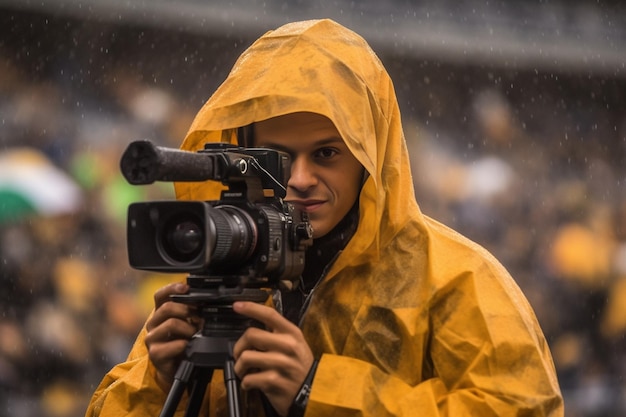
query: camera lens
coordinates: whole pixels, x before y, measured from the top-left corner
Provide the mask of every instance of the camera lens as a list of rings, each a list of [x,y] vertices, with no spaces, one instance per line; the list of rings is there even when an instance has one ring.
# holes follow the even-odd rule
[[[251,217],[243,210],[237,207],[228,205],[216,206],[215,210],[211,211],[209,218],[215,228],[215,243],[212,255],[212,262],[216,263],[229,262],[245,262],[255,249],[257,241],[257,232],[255,224]]]
[[[202,252],[204,245],[204,234],[202,224],[194,215],[183,217],[178,216],[169,220],[164,226],[162,240],[163,250],[174,262],[181,263],[187,263],[192,261]]]
[[[223,205],[215,208],[211,207],[208,211],[178,210],[165,217],[157,237],[157,244],[162,257],[172,265],[201,265],[207,267],[209,262],[214,268],[232,262],[245,262],[255,249],[257,234],[254,222],[250,216],[242,209],[233,206]]]

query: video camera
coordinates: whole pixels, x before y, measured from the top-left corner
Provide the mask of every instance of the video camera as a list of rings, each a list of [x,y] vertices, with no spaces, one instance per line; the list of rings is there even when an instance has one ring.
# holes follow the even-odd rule
[[[188,272],[189,291],[185,294],[170,295],[173,301],[195,305],[203,320],[202,329],[189,342],[160,416],[173,417],[185,389],[190,387],[190,396],[186,416],[198,416],[206,387],[215,369],[223,368],[231,417],[239,416],[241,404],[238,382],[234,372],[233,345],[247,327],[257,323],[233,312],[233,302],[238,301],[266,302],[269,289],[294,289],[304,268],[305,251],[312,243],[312,230],[307,215],[283,200],[290,171],[290,158],[286,153],[264,148],[245,148],[222,143],[208,144],[199,152],[189,152],[157,146],[148,141],[135,141],[128,146],[120,162],[122,173],[130,184],[149,184],[155,181],[220,181],[226,186],[218,201],[157,201],[131,204],[128,211],[127,236],[129,264],[136,269],[164,272]]]
[[[188,283],[192,288],[250,288],[273,287],[284,281],[294,288],[304,267],[305,251],[312,242],[312,229],[306,214],[282,200],[286,194],[285,188],[290,172],[290,159],[287,153],[264,148],[246,148],[224,143],[207,143],[202,151],[192,152],[156,146],[149,141],[137,141],[131,143],[123,154],[120,164],[123,175],[133,185],[148,184],[158,181],[221,181],[226,187],[217,201],[156,201],[131,204],[128,211],[127,233],[129,264],[136,269],[164,272],[189,272]]]

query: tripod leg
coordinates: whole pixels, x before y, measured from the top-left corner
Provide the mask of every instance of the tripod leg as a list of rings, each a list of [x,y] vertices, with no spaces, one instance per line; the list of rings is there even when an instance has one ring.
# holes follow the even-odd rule
[[[229,412],[229,417],[239,417],[241,414],[241,403],[239,385],[234,369],[234,362],[232,358],[226,360],[224,368],[224,380],[226,387],[228,400]]]
[[[185,416],[188,417],[195,417],[199,416],[200,411],[207,386],[212,377],[213,369],[202,368],[199,372],[196,372],[195,379],[191,387],[190,397]]]
[[[174,381],[166,399],[165,403],[160,413],[160,417],[173,417],[181,398],[194,370],[194,364],[183,359],[177,370]]]

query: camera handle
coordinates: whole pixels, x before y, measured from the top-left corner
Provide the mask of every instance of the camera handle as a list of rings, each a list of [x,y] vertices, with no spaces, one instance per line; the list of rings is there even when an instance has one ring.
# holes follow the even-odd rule
[[[241,412],[240,387],[234,371],[234,361],[232,355],[232,340],[225,338],[216,338],[208,336],[197,335],[190,341],[186,352],[187,358],[182,361],[177,370],[172,387],[169,392],[159,417],[173,417],[186,388],[190,388],[190,396],[185,415],[187,417],[195,417],[199,415],[200,410],[207,386],[212,377],[214,369],[222,368],[224,373],[224,382],[226,386],[229,414],[230,417],[239,417]]]

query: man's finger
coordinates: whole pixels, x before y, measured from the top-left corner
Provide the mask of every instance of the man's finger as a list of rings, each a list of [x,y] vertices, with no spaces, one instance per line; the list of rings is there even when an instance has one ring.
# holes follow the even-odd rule
[[[187,305],[170,301],[163,304],[156,310],[148,321],[146,325],[148,331],[160,325],[164,322],[170,319],[178,319],[186,322],[190,324],[187,318],[190,317],[190,309]]]
[[[262,323],[269,331],[282,332],[288,332],[293,330],[294,325],[282,316],[274,309],[272,307],[252,302],[238,301],[233,304],[233,310],[237,313],[246,316]]]
[[[280,352],[287,355],[293,356],[293,347],[294,343],[289,343],[289,337],[282,334],[272,333],[261,329],[250,327],[244,333],[238,340],[234,346],[233,353],[235,360],[239,358],[241,352],[248,350],[254,350],[263,352],[272,351]]]
[[[262,352],[251,350],[246,350],[238,360],[236,361],[234,370],[239,377],[242,377],[252,371],[257,372],[271,369],[275,369],[278,373],[285,374],[289,374],[293,371],[293,366],[290,358],[275,352]]]
[[[156,291],[154,295],[155,307],[157,309],[166,302],[170,300],[170,295],[175,294],[181,294],[187,292],[189,288],[188,284],[180,283],[172,283],[163,287]]]

